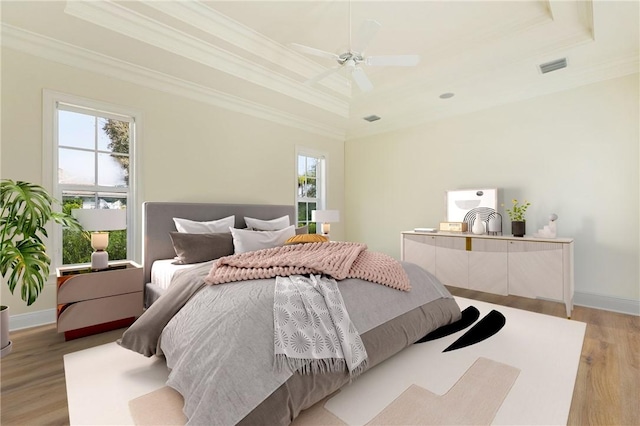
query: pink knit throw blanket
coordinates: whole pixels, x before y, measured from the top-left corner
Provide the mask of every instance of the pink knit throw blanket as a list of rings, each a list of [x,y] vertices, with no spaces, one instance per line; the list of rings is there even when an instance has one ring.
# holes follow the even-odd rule
[[[348,242],[331,242],[329,243],[313,243],[290,245],[239,254],[221,258],[214,262],[213,266],[205,280],[209,284],[218,284],[244,280],[272,278],[278,276],[317,274],[326,274],[337,280],[349,278],[358,278],[408,292],[411,288],[408,276],[398,261],[382,253],[368,251],[365,244]]]

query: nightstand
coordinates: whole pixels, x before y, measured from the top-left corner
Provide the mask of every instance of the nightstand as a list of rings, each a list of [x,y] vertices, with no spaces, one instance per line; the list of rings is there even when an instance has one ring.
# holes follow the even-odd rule
[[[70,340],[115,329],[130,326],[143,312],[143,268],[133,261],[111,261],[107,269],[96,271],[92,270],[89,264],[76,265],[57,268],[57,331],[65,333],[65,340]]]

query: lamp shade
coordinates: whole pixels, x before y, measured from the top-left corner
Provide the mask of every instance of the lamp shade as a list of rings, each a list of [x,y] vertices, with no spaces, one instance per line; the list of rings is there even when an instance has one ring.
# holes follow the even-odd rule
[[[126,209],[72,209],[72,216],[76,218],[85,230],[90,231],[108,231],[126,229]]]
[[[324,223],[339,222],[340,218],[338,210],[312,210],[312,222],[322,222]]]

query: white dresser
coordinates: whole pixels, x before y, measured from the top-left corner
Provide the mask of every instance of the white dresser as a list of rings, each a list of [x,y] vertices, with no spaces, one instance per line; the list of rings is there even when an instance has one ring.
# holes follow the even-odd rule
[[[445,285],[504,295],[511,295],[552,300],[564,302],[566,306],[567,316],[571,316],[573,305],[574,286],[573,239],[567,238],[545,239],[524,237],[477,235],[466,233],[421,233],[409,231],[401,233],[401,260],[415,263],[432,273]]]

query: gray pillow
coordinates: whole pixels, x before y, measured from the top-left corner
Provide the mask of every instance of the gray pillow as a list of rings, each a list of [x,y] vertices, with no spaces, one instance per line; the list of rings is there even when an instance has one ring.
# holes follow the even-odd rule
[[[297,235],[306,234],[310,233],[308,231],[308,225],[304,225],[306,226],[299,227],[295,229],[295,234]]]
[[[233,254],[234,250],[233,239],[231,233],[219,233],[199,234],[175,232],[170,232],[170,234],[177,257],[175,264],[190,264],[204,262],[216,259]]]

